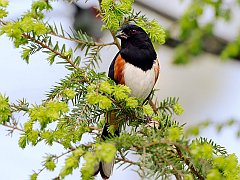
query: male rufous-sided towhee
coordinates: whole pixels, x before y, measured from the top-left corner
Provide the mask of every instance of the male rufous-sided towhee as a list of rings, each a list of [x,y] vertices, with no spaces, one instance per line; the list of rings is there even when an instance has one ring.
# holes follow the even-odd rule
[[[108,76],[118,84],[122,84],[128,86],[131,90],[131,96],[132,96],[146,100],[149,96],[158,78],[160,70],[160,67],[157,59],[157,55],[150,39],[146,32],[142,28],[138,26],[130,24],[122,27],[120,32],[115,36],[121,39],[121,48],[113,60],[110,66]],[[111,163],[101,162],[95,166],[95,170],[94,175],[100,173],[103,179],[108,179],[111,175],[115,159]],[[110,120],[106,117],[106,121],[103,130],[102,135],[102,139],[104,140],[113,136],[108,130],[108,128],[112,123],[112,119],[110,114]],[[119,130],[114,131],[114,135],[119,136]]]

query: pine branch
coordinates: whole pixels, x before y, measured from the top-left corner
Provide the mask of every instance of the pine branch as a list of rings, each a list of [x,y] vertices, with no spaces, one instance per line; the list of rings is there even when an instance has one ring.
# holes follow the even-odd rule
[[[174,164],[173,164],[167,159],[162,156],[158,153],[156,153],[157,156],[169,165],[171,166],[174,172],[173,173],[177,180],[182,180],[184,176],[177,168],[177,166],[176,168]]]
[[[74,68],[77,69],[79,69],[79,67],[75,65],[71,59],[59,52],[51,48],[46,44],[38,40],[37,40],[29,35],[27,34],[23,34],[22,36],[27,39],[31,40],[33,42],[38,44],[43,48],[47,49],[52,52],[64,59]]]
[[[160,103],[158,108],[156,109],[165,112],[167,112],[171,114],[173,114],[174,110],[174,106],[178,103],[178,98],[172,97],[167,97],[169,98],[165,99],[161,102]]]
[[[99,54],[102,47],[100,46],[93,46],[92,49],[91,47],[89,51],[91,52],[87,52],[85,53],[86,57],[85,64],[86,67],[84,68],[89,69],[89,68],[92,69],[96,69],[94,68],[99,67],[99,63],[103,62],[102,61],[101,58]]]
[[[2,26],[6,25],[6,22],[1,19],[0,20],[0,25]]]
[[[149,103],[155,113],[157,113],[157,107],[156,103],[153,102],[151,98],[149,101]]]
[[[180,159],[182,159],[190,169],[191,171],[198,179],[203,180],[205,179],[201,174],[193,165],[188,158],[184,157],[183,153],[182,153],[180,148],[177,146],[175,146],[177,152]]]
[[[115,44],[120,51],[121,47],[121,46],[117,38],[115,33],[113,31],[109,30],[113,38],[114,42],[114,43]],[[100,9],[100,12],[102,12],[102,10],[101,6],[102,0],[98,0]]]
[[[139,165],[139,163],[129,160],[130,159],[116,157],[116,159],[118,162],[122,162],[127,163],[133,165]]]
[[[217,155],[218,155],[219,152],[221,155],[227,155],[227,152],[226,148],[219,145],[214,142],[214,141],[210,139],[210,140],[206,138],[200,137],[201,138],[197,139],[202,144],[206,143],[211,145],[212,146],[214,150],[214,154]]]
[[[65,149],[61,155],[49,155],[44,162],[43,168],[31,176],[33,180],[45,169],[52,171],[55,169],[58,159],[69,153],[73,153],[65,159],[65,164],[57,178],[61,180],[79,166],[80,159],[84,158],[86,162],[82,168],[82,179],[87,180],[91,178],[94,165],[100,161],[111,161],[116,154],[116,150],[120,152],[116,160],[120,165],[127,164],[128,166],[135,165],[139,167],[138,173],[142,179],[152,176],[159,178],[166,178],[174,175],[179,180],[188,175],[201,180],[208,176],[212,169],[222,176],[226,174],[223,168],[219,169],[214,163],[218,160],[232,160],[236,163],[229,166],[233,169],[238,167],[236,158],[232,157],[228,158],[224,153],[224,149],[207,139],[199,139],[200,143],[192,143],[184,135],[182,126],[171,117],[175,115],[179,115],[184,111],[178,102],[178,98],[168,98],[159,103],[148,102],[152,108],[147,104],[142,105],[142,101],[133,97],[129,97],[130,91],[128,87],[117,85],[109,80],[104,73],[97,73],[93,70],[95,65],[100,62],[99,51],[106,46],[116,45],[120,51],[121,46],[115,34],[119,27],[126,22],[135,21],[140,26],[148,29],[151,38],[158,42],[162,42],[165,38],[163,28],[155,21],[149,21],[147,17],[139,13],[135,14],[132,10],[132,1],[123,0],[119,1],[105,0],[99,0],[101,10],[99,12],[106,27],[111,33],[114,42],[108,43],[97,43],[85,33],[73,31],[69,34],[65,31],[61,24],[59,29],[56,25],[47,27],[43,20],[43,13],[37,18],[30,13],[28,18],[23,18],[13,23],[5,32],[10,38],[12,30],[16,29],[14,42],[16,47],[23,47],[22,57],[28,62],[29,55],[41,50],[49,55],[47,59],[52,64],[57,56],[64,59],[60,64],[67,64],[65,67],[73,71],[48,92],[47,99],[42,104],[29,106],[24,100],[14,104],[9,103],[8,97],[0,96],[0,123],[12,132],[16,130],[22,134],[18,142],[19,146],[23,148],[30,144],[34,146],[43,141],[50,146],[56,143],[62,145]],[[113,112],[116,120],[109,128],[109,132],[115,132],[117,128],[122,130],[121,135],[110,138],[103,142],[100,137],[102,123],[106,119],[101,119],[107,112]],[[59,46],[60,42],[52,43],[53,36],[63,40],[71,41],[77,43],[76,48],[66,50],[66,45]],[[27,113],[28,119],[23,126],[14,120],[13,114],[17,112]],[[74,54],[79,48],[85,51],[87,62],[86,67],[80,68],[81,60],[79,56],[75,58]],[[35,15],[36,10],[47,9],[45,1],[35,1],[31,12]],[[94,135],[94,140],[82,145],[82,136],[86,134]],[[133,152],[141,157],[136,161],[126,158],[128,152]],[[145,125],[149,120],[158,122],[158,126],[150,127]],[[31,24],[30,29],[26,28],[19,29],[17,25],[27,25],[30,20]],[[127,125],[131,128],[130,132],[124,132]],[[1,20],[0,24],[5,26]]]
[[[1,125],[3,126],[11,129],[11,133],[12,132],[15,130],[22,132],[26,132],[24,130],[16,125],[2,124]]]
[[[64,39],[70,41],[81,44],[88,44],[87,42],[83,41],[73,38],[69,38],[62,35],[57,34],[53,32],[51,32],[51,35]],[[94,43],[90,43],[89,46],[95,46],[99,47],[98,46],[102,47],[107,46],[116,45],[116,44],[115,42],[105,43],[100,43],[92,42]]]
[[[62,157],[74,151],[76,149],[72,149],[70,150],[65,152],[57,156],[56,156],[51,160],[56,161],[57,161]],[[41,174],[46,168],[47,170],[46,163],[44,163],[43,167],[37,172],[34,171],[34,172],[37,176]]]
[[[140,169],[142,172],[140,175],[142,180],[144,180],[146,175],[145,174],[145,170],[146,156],[146,148],[144,145],[143,147],[142,162],[141,161]]]
[[[117,38],[115,33],[112,31],[110,31],[111,34],[114,40],[114,43],[120,51],[121,47],[121,46]]]

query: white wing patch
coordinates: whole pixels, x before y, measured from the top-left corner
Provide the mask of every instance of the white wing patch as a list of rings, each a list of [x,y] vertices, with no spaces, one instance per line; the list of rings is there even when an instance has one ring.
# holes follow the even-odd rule
[[[150,70],[144,71],[141,69],[129,63],[126,63],[124,67],[123,73],[124,75],[125,85],[129,87],[132,90],[131,95],[132,96],[139,98],[146,99],[151,92],[155,83],[155,72],[153,66]]]

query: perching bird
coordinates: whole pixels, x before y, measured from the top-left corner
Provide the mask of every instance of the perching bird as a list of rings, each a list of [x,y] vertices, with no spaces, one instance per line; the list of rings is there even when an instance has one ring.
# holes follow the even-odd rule
[[[131,96],[144,99],[148,98],[158,78],[160,70],[160,67],[157,59],[157,55],[150,39],[146,32],[140,27],[135,25],[127,25],[122,27],[120,32],[115,36],[121,39],[121,48],[113,60],[110,66],[108,76],[118,84],[122,84],[128,86],[131,90]],[[114,163],[114,159],[113,162],[109,163],[104,162],[100,162],[98,166],[95,167],[95,176],[99,171],[103,179],[108,179],[111,175]],[[111,138],[112,134],[108,131],[108,127],[111,125],[114,117],[109,116],[111,117],[106,117],[106,121],[103,130],[102,135],[102,139]],[[115,136],[119,136],[119,128],[114,133]]]

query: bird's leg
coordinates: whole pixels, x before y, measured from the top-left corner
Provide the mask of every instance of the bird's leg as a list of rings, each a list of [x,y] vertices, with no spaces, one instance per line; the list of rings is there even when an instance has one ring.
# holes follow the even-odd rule
[[[144,126],[146,127],[159,128],[160,124],[160,122],[156,120],[151,120],[153,119],[149,116],[146,116],[147,122],[148,123]]]

